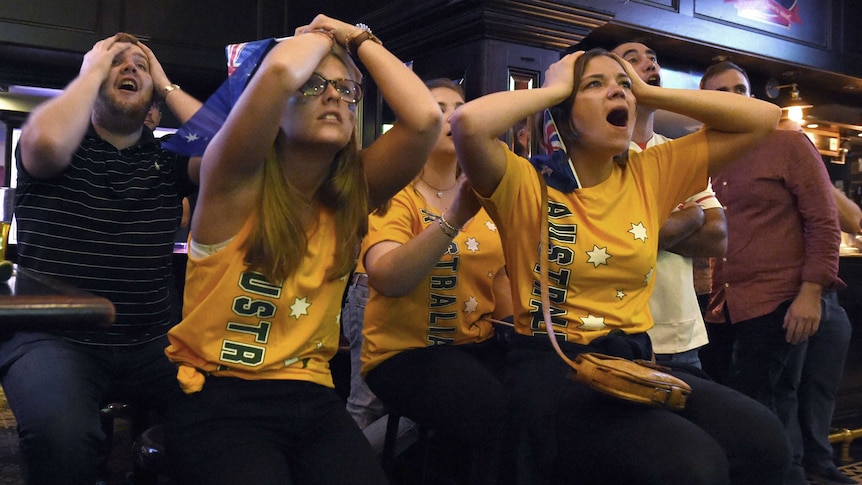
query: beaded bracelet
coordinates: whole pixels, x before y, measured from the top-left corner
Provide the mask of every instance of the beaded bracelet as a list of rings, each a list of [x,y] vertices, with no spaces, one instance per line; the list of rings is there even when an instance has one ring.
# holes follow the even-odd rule
[[[456,237],[460,232],[462,230],[452,225],[446,220],[442,214],[438,217],[438,223],[441,229],[445,234],[451,238]]]
[[[443,233],[450,238],[455,238],[459,232],[455,231],[451,231],[447,228],[442,219],[443,218],[438,218],[437,223],[438,221],[438,225]]]

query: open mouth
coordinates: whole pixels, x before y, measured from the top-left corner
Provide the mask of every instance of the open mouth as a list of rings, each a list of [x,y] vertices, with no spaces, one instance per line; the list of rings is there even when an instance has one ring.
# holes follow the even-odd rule
[[[655,75],[648,78],[646,82],[650,85],[655,86],[659,86],[661,85],[661,81],[659,76]]]
[[[318,119],[324,120],[341,121],[341,117],[338,114],[334,113],[325,113],[324,115],[320,116],[320,118]]]
[[[611,124],[618,127],[623,127],[627,126],[629,116],[628,115],[628,110],[624,108],[618,108],[611,111],[607,117],[607,121]]]
[[[135,92],[138,90],[137,84],[134,81],[130,80],[125,80],[120,83],[120,84],[118,88],[122,90],[125,90]]]

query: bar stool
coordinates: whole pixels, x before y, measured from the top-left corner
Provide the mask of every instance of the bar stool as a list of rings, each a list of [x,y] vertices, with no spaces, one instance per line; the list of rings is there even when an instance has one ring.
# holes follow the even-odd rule
[[[157,425],[147,429],[137,436],[132,446],[133,476],[132,484],[137,485],[153,485],[159,483],[159,477],[166,475],[167,467],[164,445],[164,425]]]
[[[415,436],[415,442],[407,443],[401,443],[401,450],[398,454],[399,427],[402,416],[396,412],[391,410],[388,414],[383,448],[381,454],[381,463],[387,475],[391,478],[397,473],[398,465],[397,455],[405,453],[407,449],[413,446],[417,446],[417,454],[420,461],[418,482],[408,481],[412,483],[424,484],[428,482],[429,441],[430,431],[427,427],[422,426],[417,423],[415,425],[418,432]]]
[[[100,478],[100,483],[108,483],[111,475],[110,465],[115,435],[115,427],[117,420],[121,419],[129,422],[129,431],[132,436],[136,436],[145,424],[147,420],[147,411],[138,406],[136,406],[124,401],[117,400],[109,402],[100,408],[100,413],[101,427],[105,435],[105,439],[102,450],[102,459],[99,472]]]

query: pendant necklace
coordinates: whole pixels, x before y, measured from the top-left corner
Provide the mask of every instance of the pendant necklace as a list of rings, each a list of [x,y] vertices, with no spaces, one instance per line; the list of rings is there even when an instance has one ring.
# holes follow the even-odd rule
[[[444,189],[437,188],[430,184],[420,175],[420,180],[427,186],[432,189],[436,191],[436,195],[438,199],[442,199],[445,193],[451,190],[457,186],[457,179],[454,184],[448,188]]]

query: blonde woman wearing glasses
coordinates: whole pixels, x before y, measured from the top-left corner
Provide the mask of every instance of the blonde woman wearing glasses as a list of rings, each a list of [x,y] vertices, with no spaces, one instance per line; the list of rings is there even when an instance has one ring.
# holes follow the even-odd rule
[[[366,226],[368,212],[403,188],[419,172],[440,131],[441,115],[435,101],[421,81],[380,43],[365,25],[354,26],[320,15],[269,52],[203,156],[200,193],[192,228],[183,320],[170,334],[169,357],[179,365],[178,380],[186,395],[176,408],[168,440],[180,483],[381,483],[386,482],[375,455],[334,391],[328,362],[338,347],[340,302]],[[361,99],[360,73],[344,50],[353,53],[364,65],[398,118],[398,124],[364,150],[357,149],[356,105]]]

